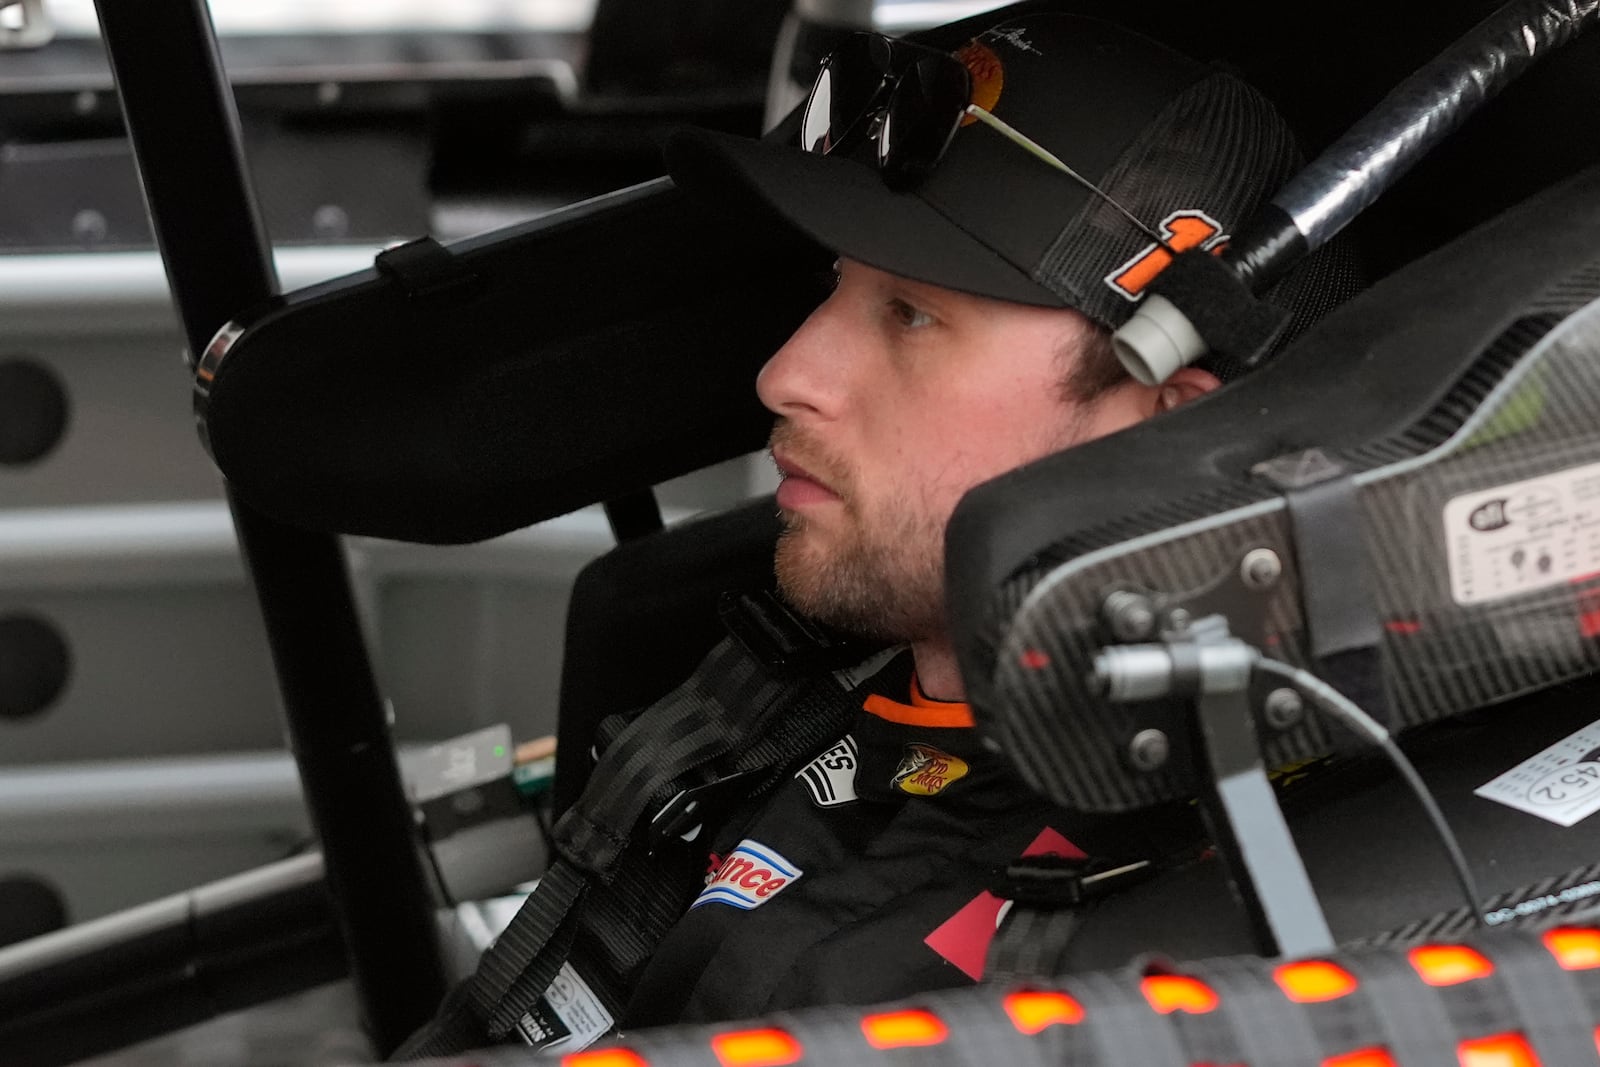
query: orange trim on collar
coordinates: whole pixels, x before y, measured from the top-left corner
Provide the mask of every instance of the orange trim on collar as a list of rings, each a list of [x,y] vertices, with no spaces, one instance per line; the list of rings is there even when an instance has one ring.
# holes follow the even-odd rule
[[[870,695],[863,704],[864,710],[887,721],[902,725],[930,728],[969,728],[976,725],[969,704],[961,702],[936,701],[926,696],[913,675],[910,690],[911,704],[902,703],[878,694]]]

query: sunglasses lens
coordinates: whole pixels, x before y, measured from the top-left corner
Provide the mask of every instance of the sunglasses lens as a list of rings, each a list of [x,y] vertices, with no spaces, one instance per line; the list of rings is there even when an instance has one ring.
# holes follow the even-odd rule
[[[930,56],[919,60],[900,81],[886,109],[878,140],[879,162],[885,181],[895,189],[908,189],[925,179],[941,159],[965,112],[971,93],[970,75],[964,65],[948,56]]]
[[[852,36],[825,61],[808,98],[802,121],[801,146],[807,152],[826,154],[836,149],[848,138],[864,129],[868,115],[885,84],[890,66],[890,47],[888,41],[878,35],[862,33]]]

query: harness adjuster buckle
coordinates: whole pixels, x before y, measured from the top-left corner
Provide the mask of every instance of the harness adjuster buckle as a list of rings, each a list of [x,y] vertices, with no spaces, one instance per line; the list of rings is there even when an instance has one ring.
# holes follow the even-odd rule
[[[648,826],[648,851],[653,854],[675,838],[691,843],[698,837],[711,813],[732,794],[739,794],[739,786],[747,786],[754,771],[742,771],[723,776],[713,776],[700,785],[680,790],[672,797],[650,818]]]
[[[1150,878],[1155,874],[1154,864],[1147,860],[1113,864],[1103,860],[1041,855],[1019,858],[1005,867],[993,887],[996,895],[1026,907],[1052,909],[1074,907]]]

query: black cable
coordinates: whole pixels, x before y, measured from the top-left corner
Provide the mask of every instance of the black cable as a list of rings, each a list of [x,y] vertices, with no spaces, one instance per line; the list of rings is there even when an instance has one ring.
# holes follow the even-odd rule
[[[1449,858],[1456,880],[1468,902],[1469,910],[1478,928],[1488,929],[1482,910],[1481,897],[1458,841],[1428,787],[1409,759],[1394,741],[1388,730],[1337,690],[1309,672],[1283,662],[1262,657],[1256,663],[1257,669],[1287,682],[1310,697],[1315,705],[1358,735],[1378,746],[1391,762],[1422,805]]]

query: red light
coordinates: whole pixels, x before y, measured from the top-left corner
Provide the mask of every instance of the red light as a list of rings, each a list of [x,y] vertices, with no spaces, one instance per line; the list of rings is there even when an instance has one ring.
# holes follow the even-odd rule
[[[648,1061],[633,1051],[622,1048],[614,1048],[579,1052],[565,1056],[560,1060],[561,1067],[648,1067]]]
[[[1542,941],[1564,970],[1585,970],[1600,967],[1600,930],[1593,929],[1561,928],[1548,931],[1542,935]]]
[[[1052,1025],[1075,1025],[1084,1019],[1084,1010],[1074,998],[1062,993],[1025,991],[1008,995],[1004,1001],[1004,1006],[1018,1032],[1033,1036]]]
[[[869,1045],[880,1050],[908,1047],[923,1047],[939,1044],[947,1038],[948,1030],[944,1022],[930,1012],[919,1009],[866,1016],[861,1020],[862,1031]]]
[[[1304,961],[1282,965],[1275,970],[1273,975],[1276,982],[1290,1000],[1301,1004],[1326,1002],[1340,998],[1354,991],[1358,986],[1358,980],[1344,969],[1325,961]]]
[[[1208,986],[1196,979],[1184,976],[1170,975],[1155,975],[1143,979],[1141,983],[1142,992],[1153,1009],[1162,1014],[1170,1014],[1177,1010],[1192,1014],[1204,1014],[1212,1011],[1220,1004],[1217,994]]]
[[[1509,1033],[1461,1042],[1458,1046],[1458,1058],[1460,1067],[1542,1067],[1542,1062],[1521,1034]]]
[[[1423,981],[1430,986],[1447,987],[1489,976],[1494,972],[1494,964],[1476,951],[1463,945],[1433,945],[1414,948],[1408,954],[1408,959]]]
[[[780,1067],[798,1062],[803,1056],[803,1046],[791,1035],[779,1029],[759,1029],[720,1034],[711,1039],[712,1050],[723,1067]]]
[[[1322,1061],[1322,1067],[1398,1067],[1397,1061],[1383,1048],[1373,1047],[1327,1058]]]

